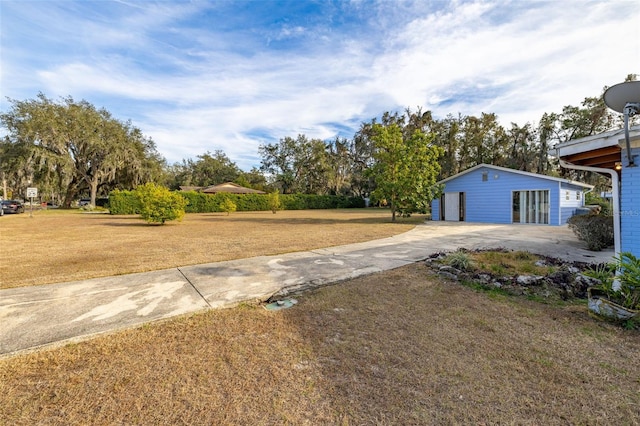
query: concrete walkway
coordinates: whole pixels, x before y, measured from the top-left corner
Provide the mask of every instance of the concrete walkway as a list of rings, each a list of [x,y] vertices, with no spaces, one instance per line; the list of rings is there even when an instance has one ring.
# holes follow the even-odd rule
[[[368,242],[273,256],[265,256],[142,273],[39,286],[0,290],[0,356],[4,357],[30,350],[88,338],[94,335],[135,326],[148,322],[206,309],[232,306],[244,301],[265,300],[275,295],[284,295],[300,290],[399,267],[425,259],[433,253],[458,249],[503,248],[526,251],[573,261],[598,263],[612,261],[613,251],[591,252],[584,249],[567,227],[527,225],[503,225],[439,222],[427,222],[406,233],[392,237]]]

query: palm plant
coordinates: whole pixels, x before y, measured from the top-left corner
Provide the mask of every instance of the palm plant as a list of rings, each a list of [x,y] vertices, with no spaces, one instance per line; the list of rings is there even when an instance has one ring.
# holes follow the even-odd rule
[[[620,287],[618,291],[623,302],[621,305],[632,309],[640,309],[640,259],[629,252],[624,252],[615,258],[618,268],[618,272],[616,277]]]
[[[627,309],[636,310],[640,309],[640,259],[629,252],[623,252],[614,258],[615,264],[605,264],[597,265],[584,272],[586,275],[597,279],[602,283],[594,288],[601,291],[611,301]]]

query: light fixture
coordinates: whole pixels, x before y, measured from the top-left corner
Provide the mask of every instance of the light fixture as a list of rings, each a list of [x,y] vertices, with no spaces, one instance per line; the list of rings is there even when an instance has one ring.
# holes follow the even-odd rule
[[[629,132],[629,118],[640,112],[640,81],[630,81],[617,84],[607,89],[604,94],[604,102],[610,109],[624,114],[624,125],[626,146],[628,161],[628,167],[636,167],[633,157],[631,154],[631,150]]]
[[[616,162],[615,165],[615,170],[620,171],[622,169],[622,165],[621,162]]]

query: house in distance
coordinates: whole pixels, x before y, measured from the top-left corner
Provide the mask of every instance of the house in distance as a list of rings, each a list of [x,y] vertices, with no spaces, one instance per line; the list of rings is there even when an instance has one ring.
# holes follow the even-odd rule
[[[432,220],[480,222],[485,223],[508,224],[514,223],[556,225],[562,225],[584,205],[585,193],[594,189],[592,185],[560,178],[522,171],[486,164],[480,164],[439,182],[444,185],[443,195],[438,199],[432,201]]]
[[[193,191],[206,193],[210,194],[221,193],[244,194],[265,194],[265,192],[263,191],[250,188],[247,188],[232,182],[227,182],[220,184],[206,187],[188,186],[181,186],[180,189],[182,191]]]

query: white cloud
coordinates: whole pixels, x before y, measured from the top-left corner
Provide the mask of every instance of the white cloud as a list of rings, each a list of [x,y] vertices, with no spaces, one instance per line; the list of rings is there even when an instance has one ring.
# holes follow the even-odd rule
[[[548,2],[537,8],[520,10],[518,15],[500,22],[488,22],[492,14],[506,5],[474,4],[461,4],[459,8],[414,20],[396,37],[388,55],[379,58],[376,67],[378,83],[400,104],[425,105],[430,108],[437,108],[436,104],[429,104],[430,100],[436,102],[448,97],[456,98],[454,102],[447,104],[448,112],[478,115],[481,111],[498,113],[506,124],[511,121],[524,122],[538,120],[543,112],[557,112],[563,105],[579,103],[585,96],[598,96],[604,84],[622,80],[628,72],[637,71],[639,61],[637,37],[626,45],[615,40],[624,40],[622,34],[630,30],[637,34],[640,14],[629,3],[624,5],[628,14],[610,19],[610,8],[599,4],[567,2]],[[487,92],[490,98],[476,97],[476,93],[468,93],[470,89]],[[616,64],[608,62],[617,57]],[[582,13],[575,14],[577,7]]]

